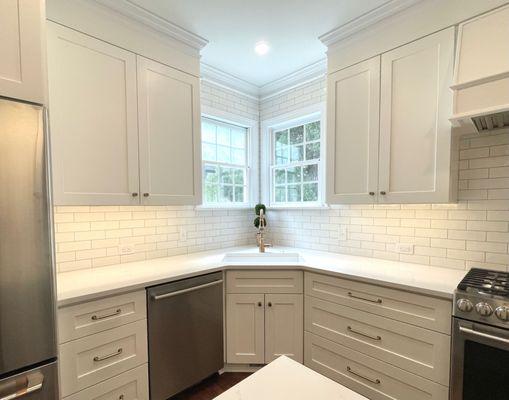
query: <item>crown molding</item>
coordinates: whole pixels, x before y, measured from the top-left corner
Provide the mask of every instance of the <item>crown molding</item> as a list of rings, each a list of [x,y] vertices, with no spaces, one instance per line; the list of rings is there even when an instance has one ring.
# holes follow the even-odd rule
[[[171,38],[187,45],[196,50],[200,51],[209,42],[206,39],[183,28],[128,0],[94,0],[99,4],[140,23]]]
[[[259,96],[259,88],[258,86],[244,80],[207,64],[201,62],[200,67],[200,75],[202,80],[238,93],[245,96],[258,100]]]
[[[273,81],[259,87],[259,94],[260,100],[265,100],[302,85],[321,78],[325,76],[327,71],[327,59],[322,59],[285,76]]]
[[[320,36],[319,39],[322,43],[328,47],[349,37],[361,31],[414,5],[424,0],[389,0],[389,1],[378,7]]]

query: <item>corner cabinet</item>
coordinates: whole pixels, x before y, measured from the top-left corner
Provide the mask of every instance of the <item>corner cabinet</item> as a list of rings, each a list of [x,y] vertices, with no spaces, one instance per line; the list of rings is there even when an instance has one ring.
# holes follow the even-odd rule
[[[45,47],[44,35],[45,13],[45,4],[43,0],[2,0],[0,16],[0,52],[1,56],[0,69],[0,96],[19,99],[40,104],[46,104]]]
[[[56,205],[171,205],[194,204],[201,202],[200,159],[199,79],[193,76],[140,56],[92,37],[48,21],[49,106],[52,144],[54,199]]]
[[[447,202],[455,200],[455,158],[453,154],[453,141],[449,119],[452,112],[452,92],[449,88],[453,75],[455,28],[449,28],[340,71],[329,75],[329,116],[328,143],[333,143],[328,152],[328,167],[331,172],[327,186],[327,199],[329,203],[400,203]]]
[[[269,363],[283,354],[299,362],[303,363],[303,275],[301,271],[284,271],[272,270],[270,271],[227,271],[226,318],[226,363],[231,364],[262,364]],[[255,286],[258,293],[252,293]]]
[[[200,129],[199,78],[192,76],[151,60],[137,56],[138,82],[139,141],[140,149],[140,189],[144,204],[153,205],[176,205],[195,204],[195,198],[201,198],[201,154]]]

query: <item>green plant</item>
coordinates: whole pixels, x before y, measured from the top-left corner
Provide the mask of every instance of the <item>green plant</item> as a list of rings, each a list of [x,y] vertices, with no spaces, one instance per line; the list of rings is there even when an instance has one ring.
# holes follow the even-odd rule
[[[263,210],[265,216],[266,213],[266,206],[263,204],[260,203],[255,206],[255,213],[257,216],[254,220],[253,225],[257,228],[261,227],[260,226],[260,210],[264,209]],[[267,224],[266,216],[264,220],[265,221],[264,228],[268,225]]]
[[[255,206],[255,211],[256,215],[260,216],[260,210],[263,209],[265,215],[266,211],[266,206],[264,204],[260,203]]]

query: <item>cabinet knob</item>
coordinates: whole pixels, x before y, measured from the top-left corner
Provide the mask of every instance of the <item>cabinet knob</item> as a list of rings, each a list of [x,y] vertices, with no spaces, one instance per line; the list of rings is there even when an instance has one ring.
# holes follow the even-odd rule
[[[138,195],[138,193],[134,192],[132,193],[132,197],[137,197]]]
[[[270,302],[268,302],[268,307],[272,307],[272,303]]]
[[[382,195],[386,195],[386,192],[384,191],[380,191],[381,196]]]
[[[260,307],[262,306],[262,302],[258,302],[257,304],[259,308]]]
[[[373,191],[369,192],[370,197],[371,196],[374,196],[375,194],[375,192],[371,192]]]
[[[149,197],[149,193],[143,193],[144,198],[145,197]]]

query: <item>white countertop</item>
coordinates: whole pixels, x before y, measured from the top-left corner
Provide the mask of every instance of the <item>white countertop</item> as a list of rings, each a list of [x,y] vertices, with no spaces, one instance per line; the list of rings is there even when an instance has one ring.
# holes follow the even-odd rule
[[[257,247],[239,247],[150,260],[84,270],[61,273],[57,275],[57,289],[58,307],[115,294],[142,289],[146,287],[207,273],[228,269],[248,268],[253,269],[298,269],[338,276],[434,296],[450,299],[456,286],[466,273],[465,271],[370,258],[292,248],[276,248],[269,251],[299,253],[301,257],[300,262],[285,263],[249,262],[223,263],[224,254],[235,252],[257,252]]]
[[[325,399],[330,400],[368,400],[366,398],[287,357],[283,355],[214,399],[217,400],[284,400],[288,399],[295,400]]]

